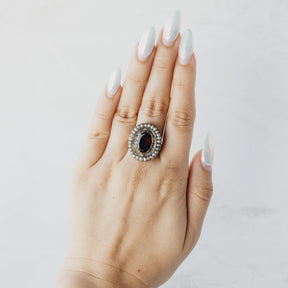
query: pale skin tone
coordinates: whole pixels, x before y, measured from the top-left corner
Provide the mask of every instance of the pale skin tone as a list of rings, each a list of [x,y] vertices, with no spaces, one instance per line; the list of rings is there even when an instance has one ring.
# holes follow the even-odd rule
[[[190,164],[189,157],[195,114],[195,93],[196,61],[194,52],[187,65],[182,65],[178,62],[177,53],[181,37],[179,33],[171,48],[162,44],[161,29],[157,43],[147,61],[141,63],[136,56],[137,43],[133,51],[124,80],[123,87],[119,87],[113,98],[107,97],[107,88],[100,94],[84,146],[73,173],[71,184],[69,215],[68,251],[57,283],[56,288],[133,287],[157,287],[167,281],[192,250],[199,238],[203,222],[212,194],[212,172],[205,170],[201,163],[201,150],[196,154]],[[139,123],[147,122],[155,125],[162,132],[167,114],[167,120],[162,149],[156,159],[144,162],[134,159],[128,150],[127,142],[132,129]]]

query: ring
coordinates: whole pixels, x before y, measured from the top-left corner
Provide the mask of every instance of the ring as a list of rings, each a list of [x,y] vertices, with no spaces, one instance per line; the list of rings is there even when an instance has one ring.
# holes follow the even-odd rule
[[[142,161],[148,161],[154,159],[159,153],[161,149],[162,145],[162,138],[161,134],[159,130],[155,125],[148,123],[141,123],[137,125],[131,132],[128,142],[129,151],[135,159]]]

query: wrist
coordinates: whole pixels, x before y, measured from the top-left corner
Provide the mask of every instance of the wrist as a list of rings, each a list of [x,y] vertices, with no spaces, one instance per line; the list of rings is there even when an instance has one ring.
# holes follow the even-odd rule
[[[148,288],[148,286],[139,279],[130,273],[120,268],[113,265],[102,262],[96,261],[91,259],[73,258],[67,258],[63,266],[57,283],[56,288],[103,288],[101,287],[110,288],[135,288]]]
[[[112,283],[108,281],[106,281],[102,279],[96,278],[92,275],[88,273],[80,271],[72,271],[65,270],[61,271],[60,276],[56,285],[56,288],[100,288],[104,287],[111,288],[115,288],[116,286]]]

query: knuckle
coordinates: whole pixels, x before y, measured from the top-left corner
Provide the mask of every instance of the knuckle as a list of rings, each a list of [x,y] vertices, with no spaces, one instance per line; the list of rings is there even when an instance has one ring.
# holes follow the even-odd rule
[[[97,109],[96,111],[95,109],[94,115],[95,117],[101,120],[105,121],[105,122],[110,120],[110,117],[106,114],[102,112]]]
[[[172,179],[174,175],[177,179],[180,173],[181,173],[183,169],[181,163],[180,165],[177,161],[170,159],[165,161],[165,174],[172,175]]]
[[[146,80],[141,74],[137,73],[127,72],[126,79],[126,81],[129,81],[140,84],[143,84],[147,81]]]
[[[109,137],[109,131],[103,129],[97,128],[93,128],[95,127],[88,129],[88,136],[87,136],[89,140],[101,139],[105,139]]]
[[[186,110],[182,110],[176,109],[178,110],[174,110],[168,115],[173,125],[178,127],[183,126],[192,128],[194,124],[195,116],[195,111],[194,109]]]
[[[133,174],[129,176],[128,181],[128,186],[132,188],[130,189],[133,190],[134,188],[139,186],[141,182],[141,181],[137,176],[136,178],[135,174]]]
[[[124,123],[135,123],[135,122],[137,119],[137,111],[133,110],[131,107],[127,106],[118,106],[114,117],[117,122]]]
[[[173,183],[174,185],[175,181],[178,181],[177,177],[173,176],[169,177],[164,177],[160,183],[161,186],[159,188],[159,196],[162,202],[166,202],[170,200],[168,199],[171,199],[172,195],[175,195],[174,191],[172,191],[173,189]]]
[[[145,116],[152,117],[160,117],[165,115],[167,111],[168,105],[168,103],[164,103],[163,101],[155,99],[157,98],[155,97],[154,97],[144,102],[142,109],[143,109],[143,113]]]
[[[167,172],[166,176],[163,177],[161,183],[161,189],[164,190],[162,189],[166,190],[166,189],[170,190],[174,182],[178,181],[178,175],[180,174],[176,173]]]
[[[182,77],[178,77],[174,79],[173,83],[174,87],[178,87],[182,88],[193,87],[193,82],[189,79]]]
[[[161,71],[164,70],[169,70],[170,68],[169,61],[170,60],[166,58],[168,57],[158,55],[158,58],[157,56],[154,62],[154,67],[155,65],[156,69]]]
[[[177,192],[172,190],[179,190],[180,192],[180,188],[175,188],[175,183],[184,183],[187,181],[186,177],[183,177],[184,173],[183,174],[183,169],[179,163],[173,162],[169,162],[165,163],[165,172],[160,176],[161,180],[159,183],[159,189],[160,197],[163,202],[168,201],[172,197],[177,195],[179,193],[174,193]]]
[[[196,197],[197,197],[205,202],[209,202],[213,194],[213,185],[211,184],[206,183],[205,186],[201,186],[203,185],[196,187],[196,188],[194,193]]]
[[[140,184],[144,182],[145,173],[144,169],[140,167],[137,167],[129,174],[127,182],[128,182],[128,190],[135,191],[136,191],[136,189],[134,189],[140,185]]]

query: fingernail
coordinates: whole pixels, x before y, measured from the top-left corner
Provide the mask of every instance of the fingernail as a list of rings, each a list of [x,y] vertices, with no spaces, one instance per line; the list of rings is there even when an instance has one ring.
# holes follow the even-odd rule
[[[173,14],[169,20],[166,24],[164,28],[162,39],[162,40],[164,44],[165,45],[169,47],[172,46],[173,42],[176,38],[179,32],[180,26],[180,14],[179,10],[175,10]]]
[[[118,68],[114,70],[109,79],[107,89],[107,96],[111,98],[114,96],[118,89],[120,84],[121,78],[121,72],[120,68]]]
[[[138,45],[137,56],[140,61],[146,61],[150,55],[153,49],[155,43],[155,39],[156,35],[155,30],[153,26],[150,26],[143,34],[141,37]]]
[[[192,32],[190,29],[186,29],[181,39],[178,51],[178,60],[180,64],[184,65],[188,64],[189,61],[191,57],[193,51],[192,36]]]
[[[202,165],[205,170],[210,171],[212,170],[212,166],[214,157],[214,148],[212,135],[209,133],[205,136],[204,146],[202,150],[201,161]]]

